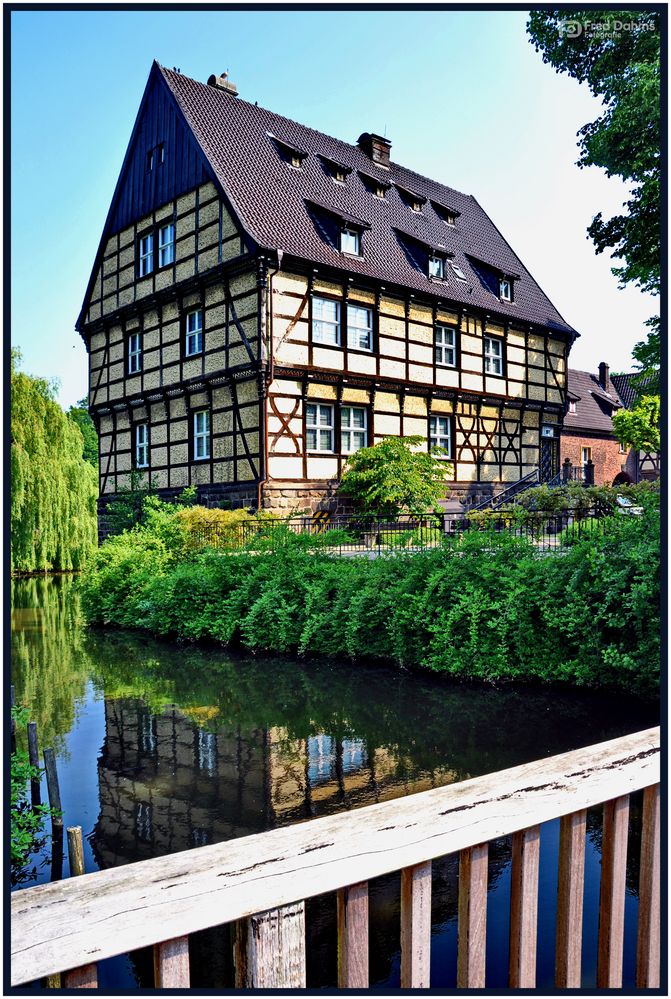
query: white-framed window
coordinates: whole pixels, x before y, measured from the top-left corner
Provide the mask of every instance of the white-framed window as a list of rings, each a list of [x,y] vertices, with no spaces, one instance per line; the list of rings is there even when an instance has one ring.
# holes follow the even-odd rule
[[[198,768],[213,777],[216,773],[217,765],[217,749],[216,736],[214,733],[205,731],[201,729],[197,729],[197,748]]]
[[[361,255],[361,233],[357,230],[345,227],[341,229],[340,236],[340,251],[354,255]]]
[[[429,419],[429,443],[430,447],[439,447],[445,449],[448,457],[452,458],[452,433],[450,416],[431,416]]]
[[[460,281],[467,281],[466,276],[460,266],[455,263],[456,262],[450,262],[452,270],[456,276]]]
[[[485,373],[498,376],[503,376],[503,344],[501,340],[485,336],[484,339],[484,365]]]
[[[193,413],[194,456],[195,460],[210,459],[210,410],[200,410]]]
[[[138,269],[139,277],[145,276],[153,271],[153,232],[141,237],[139,241],[139,267]]]
[[[185,341],[185,352],[186,356],[190,356],[202,353],[203,349],[203,309],[196,309],[186,314]]]
[[[347,309],[347,344],[349,348],[368,351],[372,350],[373,330],[373,311],[369,308],[348,304]]]
[[[455,328],[437,324],[435,328],[434,337],[434,353],[435,363],[440,366],[455,367],[457,362],[456,353],[456,340],[457,332]]]
[[[445,262],[444,258],[436,254],[429,254],[429,263],[428,268],[429,276],[432,277],[443,279],[445,274]]]
[[[512,282],[507,278],[499,278],[499,297],[505,301],[512,301]]]
[[[375,188],[374,195],[379,199],[384,200],[386,197],[386,190],[387,190],[385,186],[381,184],[377,184]]]
[[[175,226],[172,222],[159,228],[158,237],[158,247],[159,267],[163,267],[173,263],[175,259]]]
[[[568,411],[571,415],[576,413],[576,402],[574,401],[569,401]]]
[[[144,468],[148,467],[149,461],[149,428],[147,423],[139,423],[135,425],[135,464],[136,468]]]
[[[314,342],[336,346],[340,345],[340,303],[332,300],[314,297],[312,301],[312,334]]]
[[[131,333],[128,340],[128,373],[132,374],[140,372],[142,367],[142,344],[141,333]]]
[[[592,451],[591,447],[581,447],[581,463],[584,465],[592,460]]]
[[[326,404],[306,403],[306,451],[311,452],[334,452],[334,406]]]
[[[347,455],[367,446],[367,410],[361,407],[341,406],[341,451]]]

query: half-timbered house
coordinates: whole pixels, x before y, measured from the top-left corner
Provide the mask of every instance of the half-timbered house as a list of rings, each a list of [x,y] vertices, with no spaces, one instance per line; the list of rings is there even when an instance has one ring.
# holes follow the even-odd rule
[[[239,98],[225,75],[202,83],[153,64],[114,195],[77,326],[91,359],[89,405],[100,434],[100,485],[103,504],[129,483],[134,468],[167,498],[196,485],[201,502],[242,504],[276,509],[334,507],[338,480],[350,453],[390,435],[419,435],[449,453],[452,491],[478,499],[539,469],[544,479],[558,472],[558,437],[566,402],[567,356],[576,333],[559,314],[474,197],[440,184],[391,161],[389,139],[364,132],[355,144],[339,141]]]

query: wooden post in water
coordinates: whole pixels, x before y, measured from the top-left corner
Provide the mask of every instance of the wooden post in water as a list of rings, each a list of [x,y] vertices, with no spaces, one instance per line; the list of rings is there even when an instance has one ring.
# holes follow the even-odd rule
[[[256,914],[237,923],[234,948],[235,978],[235,988],[271,989],[288,988],[306,988],[306,980],[305,901],[300,902]]]
[[[44,749],[43,755],[46,773],[49,802],[51,808],[56,814],[52,816],[52,827],[54,834],[59,827],[62,832],[63,825],[61,799],[55,757],[52,749]]]
[[[39,756],[38,745],[37,726],[35,722],[29,722],[27,727],[29,762],[32,767],[39,769]],[[41,803],[40,782],[39,777],[35,779],[31,779],[31,802],[33,807],[39,806]]]
[[[71,877],[80,876],[85,874],[83,839],[81,826],[67,827],[68,856]],[[97,965],[93,963],[64,972],[62,976],[64,988],[75,989],[98,989],[97,974]]]

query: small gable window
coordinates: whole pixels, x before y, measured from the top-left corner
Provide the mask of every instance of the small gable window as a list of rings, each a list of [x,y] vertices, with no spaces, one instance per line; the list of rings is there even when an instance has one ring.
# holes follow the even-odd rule
[[[508,278],[503,277],[499,279],[499,297],[504,301],[512,302],[512,281]]]
[[[149,173],[164,162],[164,146],[162,142],[147,152],[147,170]]]
[[[362,254],[362,241],[361,232],[350,227],[343,227],[340,232],[340,252],[361,256]]]
[[[445,275],[445,260],[442,256],[432,253],[429,255],[428,268],[429,277],[444,279]]]
[[[203,312],[201,308],[187,313],[186,318],[185,341],[185,352],[186,356],[191,356],[199,354],[203,352]]]
[[[138,269],[139,277],[143,277],[149,274],[153,271],[153,232],[141,237],[139,241],[139,267]]]
[[[175,225],[171,223],[158,228],[158,263],[160,268],[174,263],[175,257]]]
[[[571,415],[576,413],[576,402],[574,401],[569,401],[568,411]]]

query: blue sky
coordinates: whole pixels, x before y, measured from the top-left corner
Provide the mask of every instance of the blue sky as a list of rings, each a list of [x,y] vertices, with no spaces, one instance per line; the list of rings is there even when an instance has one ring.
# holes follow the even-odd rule
[[[631,369],[631,347],[645,335],[643,321],[655,311],[656,303],[633,288],[619,291],[607,256],[597,256],[584,230],[598,210],[608,216],[618,211],[627,194],[625,186],[595,169],[577,169],[576,131],[600,112],[587,88],[545,66],[527,39],[524,12],[432,11],[77,11],[13,12],[12,17],[12,340],[23,352],[25,370],[61,381],[60,401],[67,407],[86,393],[86,353],[74,327],[118,173],[153,58],[199,80],[228,69],[242,97],[352,143],[362,131],[385,132],[392,142],[392,159],[476,197],[565,318],[583,334],[571,354],[571,366],[594,370],[601,359],[609,361],[613,370]]]

